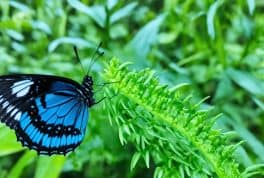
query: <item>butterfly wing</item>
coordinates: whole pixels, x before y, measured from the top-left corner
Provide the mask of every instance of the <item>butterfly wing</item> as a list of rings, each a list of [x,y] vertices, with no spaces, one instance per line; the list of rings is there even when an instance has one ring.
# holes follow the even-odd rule
[[[11,128],[14,129],[18,140],[25,146],[36,151],[41,154],[65,154],[75,149],[82,141],[84,137],[88,118],[88,108],[83,98],[80,85],[76,82],[66,78],[42,75],[10,75],[0,77],[0,121],[4,123]]]

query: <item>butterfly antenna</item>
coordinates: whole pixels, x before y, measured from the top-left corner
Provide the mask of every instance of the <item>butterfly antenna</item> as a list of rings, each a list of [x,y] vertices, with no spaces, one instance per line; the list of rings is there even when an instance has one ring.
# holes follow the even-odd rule
[[[87,72],[87,76],[89,74],[92,66],[98,58],[102,56],[102,55],[105,53],[101,51],[100,53],[100,51],[101,45],[102,47],[102,42],[100,42],[92,56],[91,61],[88,68]]]
[[[75,56],[77,60],[80,64],[83,72],[85,71],[81,61],[79,57],[78,51],[76,46],[74,45],[73,47],[75,55]]]

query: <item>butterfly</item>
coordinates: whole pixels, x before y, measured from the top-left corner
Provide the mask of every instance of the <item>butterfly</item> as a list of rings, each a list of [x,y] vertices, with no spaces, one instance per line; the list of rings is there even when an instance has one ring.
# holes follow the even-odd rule
[[[14,130],[18,141],[24,146],[37,151],[38,154],[48,155],[59,154],[65,154],[72,151],[79,146],[84,138],[89,114],[88,108],[96,104],[94,97],[93,86],[93,80],[91,76],[87,74],[85,75],[81,84],[68,78],[50,75],[28,74],[15,74],[11,75],[0,76],[0,121]],[[76,48],[74,48],[77,59],[79,59]],[[96,51],[102,45],[100,44]]]

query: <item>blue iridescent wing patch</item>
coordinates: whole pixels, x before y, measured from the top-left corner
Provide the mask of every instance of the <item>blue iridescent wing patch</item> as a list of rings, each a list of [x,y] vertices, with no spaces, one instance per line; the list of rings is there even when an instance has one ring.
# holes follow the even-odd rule
[[[35,150],[40,154],[45,154],[49,155],[56,154],[65,154],[75,149],[82,141],[84,137],[88,118],[88,110],[89,102],[94,101],[89,98],[86,90],[81,87],[81,85],[69,79],[60,77],[40,75],[16,75],[12,76],[4,76],[0,77],[0,121],[4,123],[11,128],[14,129],[18,140],[22,143],[22,145]]]

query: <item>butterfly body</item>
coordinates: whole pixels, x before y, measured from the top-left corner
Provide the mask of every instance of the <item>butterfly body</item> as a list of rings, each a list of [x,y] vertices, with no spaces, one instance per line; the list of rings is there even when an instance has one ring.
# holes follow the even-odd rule
[[[17,138],[22,144],[22,145],[35,150],[40,154],[45,154],[49,155],[56,154],[65,154],[75,149],[82,141],[84,137],[89,114],[88,109],[90,107],[95,103],[93,92],[93,81],[91,76],[85,76],[81,85],[80,84],[68,78],[46,75],[23,74],[19,75],[12,75],[0,76],[0,121],[8,126],[15,131]]]

